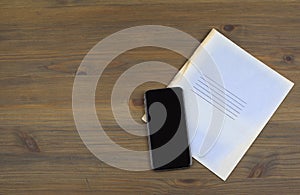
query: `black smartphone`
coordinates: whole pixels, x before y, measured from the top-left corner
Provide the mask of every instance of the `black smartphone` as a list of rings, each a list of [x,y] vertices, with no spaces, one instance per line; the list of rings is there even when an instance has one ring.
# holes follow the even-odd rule
[[[178,87],[169,88],[150,90],[145,93],[145,106],[147,121],[148,137],[151,165],[153,170],[160,170],[181,168],[190,166],[192,161],[190,153],[186,122],[182,89]]]

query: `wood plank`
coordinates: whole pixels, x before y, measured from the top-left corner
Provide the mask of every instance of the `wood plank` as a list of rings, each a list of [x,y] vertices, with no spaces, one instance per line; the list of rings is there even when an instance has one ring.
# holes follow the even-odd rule
[[[175,1],[100,1],[66,0],[40,1],[2,0],[0,4],[0,135],[0,194],[101,194],[131,193],[146,194],[249,194],[257,193],[266,194],[300,194],[300,184],[300,104],[299,100],[300,92],[300,68],[299,64],[300,54],[300,1],[260,1],[256,0],[242,1],[231,0]],[[116,169],[95,158],[86,147],[77,133],[72,114],[72,91],[74,76],[84,56],[98,42],[111,34],[128,27],[151,24],[164,25],[177,28],[190,34],[200,41],[204,39],[211,28],[216,28],[226,36],[274,69],[294,82],[295,86],[226,182],[221,181],[211,172],[195,161],[190,169],[157,173],[152,171],[134,172]],[[96,107],[98,116],[110,138],[122,146],[134,150],[147,150],[147,139],[131,135],[123,131],[114,120],[110,104],[110,97],[112,88],[115,82],[124,71],[138,63],[151,60],[162,61],[170,64],[179,69],[186,59],[178,54],[162,48],[144,47],[128,51],[114,59],[105,70],[105,75],[99,79],[96,95]],[[134,119],[139,122],[143,112],[143,94],[145,90],[164,86],[154,82],[141,85],[133,92],[129,106]]]

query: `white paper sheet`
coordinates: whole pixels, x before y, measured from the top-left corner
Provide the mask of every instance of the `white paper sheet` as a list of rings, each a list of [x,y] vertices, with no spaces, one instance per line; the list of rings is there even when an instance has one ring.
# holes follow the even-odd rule
[[[239,47],[217,31],[213,29],[195,52],[189,61],[182,68],[170,84],[169,87],[179,86],[183,88],[184,94],[187,122],[190,140],[192,141],[191,146],[191,151],[194,158],[213,172],[225,181],[271,117],[284,99],[294,84],[261,62]]]

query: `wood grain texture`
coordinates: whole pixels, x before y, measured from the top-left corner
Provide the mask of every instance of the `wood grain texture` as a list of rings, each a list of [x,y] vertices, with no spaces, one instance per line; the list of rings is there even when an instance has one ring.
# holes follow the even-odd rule
[[[300,194],[300,86],[300,1],[263,1],[253,0],[240,2],[232,0],[190,1],[123,1],[43,0],[39,1],[25,0],[1,0],[0,5],[0,87],[0,194],[117,194],[121,193],[130,194],[268,194]],[[124,28],[149,24],[164,25],[177,28],[192,35],[200,41],[204,39],[211,28],[216,28],[229,38],[274,69],[294,82],[295,86],[226,182],[222,181],[197,162],[189,169],[157,173],[152,171],[132,172],[116,169],[102,162],[92,155],[82,142],[76,130],[72,113],[72,88],[75,73],[85,55],[94,45],[107,36]],[[145,47],[131,50],[117,57],[105,70],[107,76],[100,79],[97,89],[96,100],[98,115],[111,139],[124,147],[136,150],[147,150],[147,140],[124,132],[114,120],[110,106],[110,97],[113,84],[124,71],[135,64],[145,61],[154,60],[162,61],[180,68],[186,59],[176,53],[158,48]],[[143,113],[142,95],[145,90],[163,86],[158,83],[147,83],[138,87],[131,96],[130,107],[132,116],[138,121]]]

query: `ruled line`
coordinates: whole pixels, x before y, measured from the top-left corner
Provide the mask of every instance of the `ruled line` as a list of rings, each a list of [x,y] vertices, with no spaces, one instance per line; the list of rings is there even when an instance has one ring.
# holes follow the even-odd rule
[[[209,99],[213,101],[213,102],[217,104],[225,110],[226,110],[227,112],[224,112],[223,110],[222,112],[227,114],[229,113],[226,113],[229,112],[232,116],[233,114],[232,118],[235,117],[239,116],[238,115],[230,110],[231,109],[225,108],[227,107],[223,105],[216,101],[213,100],[215,99],[213,99],[208,95],[199,89],[197,87],[193,86],[196,90],[205,96]],[[212,105],[216,107],[216,105],[214,104]],[[219,108],[218,106],[217,108]]]
[[[236,110],[236,109],[229,105],[223,100],[218,97],[212,93],[210,93],[210,91],[206,89],[202,86],[197,83],[195,84],[197,85],[207,92],[209,94],[210,94],[218,100],[230,108],[238,114],[240,114],[240,112]],[[239,109],[241,110],[241,108],[237,107],[234,103],[233,105],[235,106]],[[221,96],[221,97],[225,98],[222,96]]]
[[[223,93],[224,93],[224,95],[231,99],[233,101],[237,104],[238,104],[242,107],[244,107],[246,106],[242,103],[244,102],[240,102],[238,101],[239,99],[237,100],[230,96],[229,94],[225,93],[224,92],[222,89],[220,89],[216,86],[210,82],[206,80],[204,79],[206,78],[200,77],[201,78],[204,80],[204,82],[202,81],[198,79],[198,83],[199,82],[208,87],[208,88],[221,96],[223,96],[219,93],[215,91],[217,90],[212,89],[210,86],[214,87],[214,88]],[[203,83],[206,82],[210,84],[211,85],[207,85],[206,83]],[[227,99],[226,97],[225,99]]]
[[[240,108],[240,107],[229,100],[221,94],[212,89],[207,85],[201,82],[203,85],[207,86],[207,88],[217,94],[222,98],[224,99],[226,101],[223,101],[224,100],[222,100],[215,95],[213,94],[211,95],[215,97],[226,104],[226,102],[224,102],[227,101],[228,102],[235,107],[240,110],[242,110],[242,108]],[[195,84],[203,88],[204,90],[203,86],[202,86],[198,83]],[[239,112],[233,108],[229,105],[228,106],[230,107],[237,112]],[[212,93],[206,89],[205,89],[208,93]]]
[[[233,120],[236,120],[234,118],[227,113],[225,112],[221,109],[205,98],[200,95],[200,94],[196,92],[192,89],[192,91],[196,94],[201,98],[206,101],[206,102],[210,104],[216,108],[227,116]]]
[[[204,74],[204,76],[213,82],[217,85],[225,90],[233,96],[238,99],[245,104],[247,104],[245,101],[230,91],[214,80],[212,79],[208,76]]]
[[[241,98],[236,95],[227,89],[211,78],[204,74],[204,76],[199,76],[200,78],[194,83],[192,91],[201,98],[216,108],[230,118],[234,120],[238,117],[245,107],[247,103]]]

